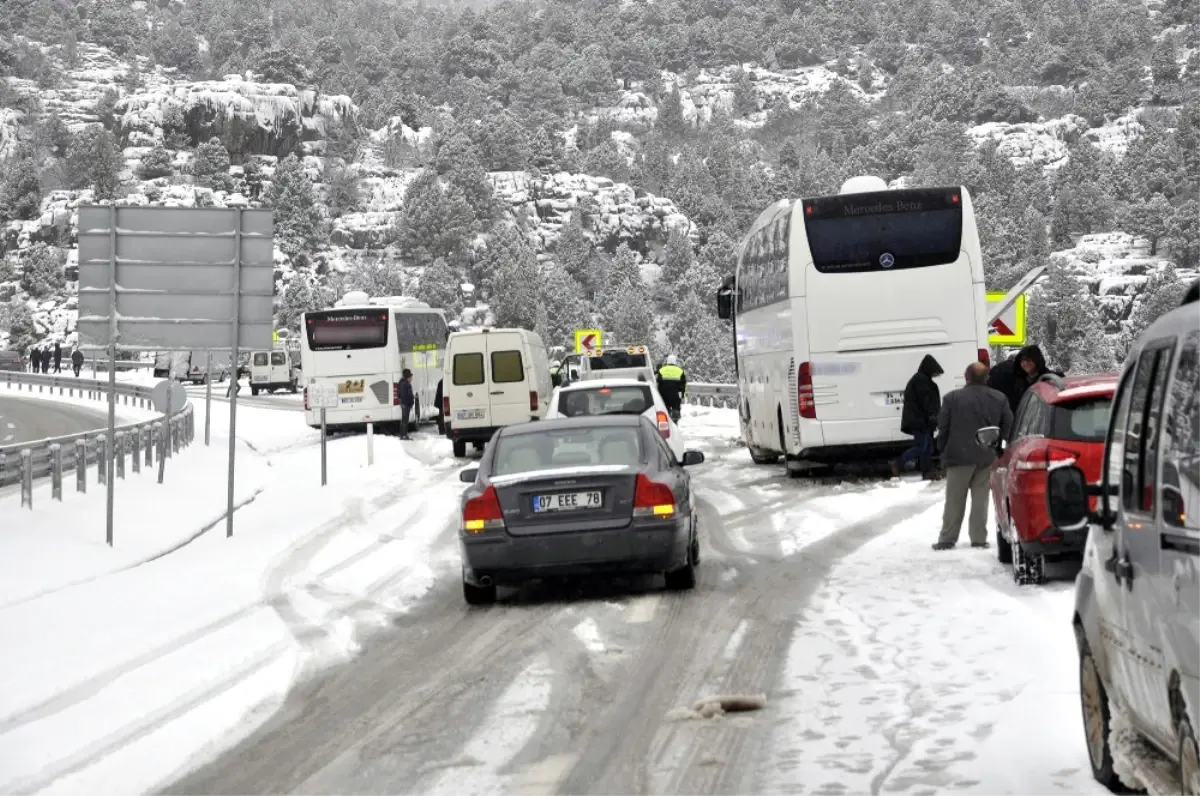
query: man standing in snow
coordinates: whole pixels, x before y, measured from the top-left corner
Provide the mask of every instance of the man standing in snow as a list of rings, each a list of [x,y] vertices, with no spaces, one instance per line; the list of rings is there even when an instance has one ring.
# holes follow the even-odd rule
[[[925,355],[916,372],[907,384],[903,396],[901,432],[914,437],[914,446],[902,454],[891,466],[893,475],[899,476],[907,464],[916,458],[919,462],[921,475],[930,481],[934,478],[933,465],[934,433],[937,428],[941,403],[940,390],[934,379],[944,374],[936,359],[931,355]]]
[[[667,357],[663,365],[658,369],[656,381],[658,390],[674,421],[678,422],[681,415],[681,408],[683,399],[686,394],[686,373],[678,364],[677,358],[672,354]]]
[[[1013,422],[1013,414],[1004,394],[987,386],[989,371],[986,365],[978,361],[968,367],[965,374],[966,386],[948,394],[940,410],[937,432],[937,441],[946,473],[946,495],[941,534],[933,550],[949,550],[957,545],[969,493],[971,502],[968,532],[972,547],[983,548],[988,547],[986,527],[990,468],[996,457],[996,452],[979,445],[974,436],[980,429],[993,426],[1000,428],[1002,440],[1008,438]]]
[[[400,440],[412,439],[409,435],[410,429],[410,416],[415,403],[415,398],[411,383],[412,371],[406,368],[402,372],[402,378],[399,385],[399,398],[402,411],[401,431]]]
[[[62,351],[61,342],[56,341],[54,345],[53,356],[54,354],[54,373],[61,373],[62,361]]]
[[[85,358],[83,353],[77,346],[72,353],[71,356],[72,367],[75,377],[78,378],[84,363]]]

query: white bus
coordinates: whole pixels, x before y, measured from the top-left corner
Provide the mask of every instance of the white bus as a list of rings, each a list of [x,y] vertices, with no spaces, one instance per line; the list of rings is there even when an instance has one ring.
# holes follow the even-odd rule
[[[904,387],[926,354],[934,355],[946,374],[937,380],[943,394],[964,383],[963,373],[971,362],[989,360],[984,279],[977,228],[969,193],[962,187],[889,190],[880,178],[861,177],[848,180],[838,195],[775,203],[760,215],[741,244],[735,275],[725,280],[718,294],[718,315],[733,322],[742,435],[756,463],[771,463],[784,455],[793,474],[838,463],[885,459],[912,443],[899,429]]]
[[[399,384],[403,369],[411,369],[416,403],[412,420],[436,420],[439,410],[434,395],[442,375],[449,331],[444,311],[407,297],[369,298],[363,293],[350,293],[332,309],[303,313],[300,347],[306,423],[319,429],[321,411],[310,406],[307,392],[313,384],[335,385],[339,398],[339,407],[326,410],[327,427],[361,427],[368,421],[377,424],[399,423],[402,416],[399,400]]]

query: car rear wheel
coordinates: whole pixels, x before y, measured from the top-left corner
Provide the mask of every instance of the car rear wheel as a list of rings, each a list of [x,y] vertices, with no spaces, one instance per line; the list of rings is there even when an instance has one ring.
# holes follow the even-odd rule
[[[1182,793],[1186,796],[1200,796],[1200,749],[1198,749],[1197,742],[1189,721],[1185,717],[1180,719],[1178,728],[1179,746],[1179,774]]]
[[[693,530],[692,538],[689,543],[687,564],[679,569],[665,573],[665,584],[668,591],[684,591],[693,589],[696,584],[696,558],[694,551],[697,545],[697,539]]]
[[[463,582],[463,593],[465,601],[470,605],[474,606],[489,605],[494,603],[497,598],[497,588],[494,584],[490,586],[476,586],[469,583],[464,579]]]
[[[1038,585],[1044,582],[1045,578],[1044,565],[1044,555],[1028,555],[1019,543],[1012,545],[1013,557],[1013,573],[1014,581],[1019,585]]]
[[[1080,652],[1080,695],[1085,737],[1093,778],[1112,791],[1122,785],[1113,768],[1113,760],[1109,743],[1111,717],[1109,709],[1108,697],[1088,645],[1083,641]]]

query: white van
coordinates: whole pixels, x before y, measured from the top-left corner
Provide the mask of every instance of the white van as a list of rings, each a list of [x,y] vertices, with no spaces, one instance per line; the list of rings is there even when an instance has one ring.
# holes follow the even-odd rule
[[[481,451],[498,428],[544,418],[553,390],[546,347],[538,334],[524,329],[499,328],[450,333],[447,344],[443,388],[443,412],[446,419],[445,434],[452,440],[454,456],[465,457],[468,441]]]
[[[250,385],[252,395],[256,395],[261,391],[273,392],[279,389],[286,389],[295,394],[298,390],[299,372],[288,352],[280,347],[271,351],[253,351],[250,358]]]

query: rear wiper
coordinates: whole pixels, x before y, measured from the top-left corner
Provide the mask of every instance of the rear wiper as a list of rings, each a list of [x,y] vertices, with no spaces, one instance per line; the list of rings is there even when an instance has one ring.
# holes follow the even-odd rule
[[[598,413],[600,415],[626,415],[630,414],[639,415],[645,410],[618,409],[619,410],[610,410]]]

